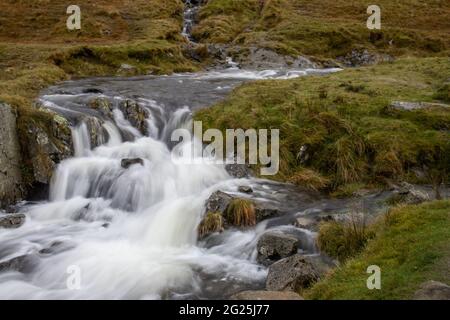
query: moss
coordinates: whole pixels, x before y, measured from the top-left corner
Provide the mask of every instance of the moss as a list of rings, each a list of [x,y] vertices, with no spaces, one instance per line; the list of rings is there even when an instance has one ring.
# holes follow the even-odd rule
[[[244,199],[233,199],[228,206],[225,213],[225,218],[227,222],[234,226],[243,227],[256,225],[256,212],[254,204],[250,200]]]
[[[424,281],[432,280],[450,283],[450,276],[447,268],[441,268],[450,260],[450,247],[448,242],[450,223],[450,201],[437,201],[416,206],[402,206],[393,209],[372,227],[376,233],[374,238],[370,240],[364,250],[354,258],[349,260],[304,294],[306,298],[313,299],[411,299],[413,294]],[[382,290],[368,290],[366,284],[368,276],[366,272],[369,265],[378,265],[381,270]]]

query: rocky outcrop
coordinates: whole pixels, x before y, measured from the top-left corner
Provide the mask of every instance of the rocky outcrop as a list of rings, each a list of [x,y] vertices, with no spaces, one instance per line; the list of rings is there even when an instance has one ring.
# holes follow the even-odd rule
[[[439,103],[419,102],[396,101],[394,101],[390,104],[389,108],[392,110],[407,111],[411,111],[423,109],[440,108],[450,108],[450,105],[446,104]]]
[[[21,152],[17,134],[16,121],[16,116],[10,106],[4,103],[0,103],[0,209],[15,203],[23,197],[24,193],[22,186],[21,161]]]
[[[297,292],[302,289],[310,287],[314,283],[319,280],[321,276],[320,272],[310,261],[300,254],[297,254],[279,261],[270,266],[266,283],[266,289],[270,291],[292,291]]]
[[[42,122],[36,121],[30,121],[26,124],[28,145],[27,146],[33,171],[35,181],[40,183],[47,184],[49,183],[54,170],[57,164],[63,160],[73,155],[73,147],[70,127],[68,121],[64,118],[46,109],[41,109],[41,111],[46,112],[50,119],[46,127]]]
[[[305,300],[301,296],[294,292],[286,291],[282,292],[278,291],[266,291],[260,290],[262,291],[247,291],[241,292],[231,296],[230,300],[261,300],[265,301],[276,300]]]
[[[233,50],[239,50],[238,54],[234,54],[236,62],[243,68],[248,69],[271,69],[290,68],[297,69],[318,68],[318,65],[306,58],[301,56],[295,57],[280,54],[272,50],[256,47],[244,48],[246,49],[237,48]]]
[[[131,100],[126,100],[119,103],[119,108],[123,113],[126,119],[136,128],[144,135],[146,135],[148,131],[148,125],[146,120],[150,115],[149,111],[143,107],[135,101]]]
[[[299,240],[295,237],[291,235],[281,233],[281,232],[270,231],[263,234],[260,238],[257,244],[258,262],[264,265],[269,265],[279,260],[290,256],[297,253],[299,245]]]
[[[377,64],[383,62],[390,62],[394,60],[392,56],[385,54],[372,53],[367,50],[357,50],[355,49],[348,53],[347,55],[337,58],[337,61],[341,63],[347,67],[354,67],[372,65]]]
[[[450,300],[450,286],[440,282],[433,281],[429,281],[422,284],[419,290],[415,292],[414,297],[415,300]]]
[[[6,214],[8,215],[0,216],[0,228],[12,229],[19,228],[25,221],[25,215],[23,214]]]
[[[426,193],[418,189],[412,185],[403,181],[400,186],[396,186],[392,196],[388,200],[388,202],[398,204],[396,203],[401,203],[410,205],[414,205],[422,203],[430,200],[430,196]]]

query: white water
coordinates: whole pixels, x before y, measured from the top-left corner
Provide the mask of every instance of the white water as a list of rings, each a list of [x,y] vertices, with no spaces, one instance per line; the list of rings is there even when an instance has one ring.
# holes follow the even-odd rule
[[[73,129],[76,156],[61,163],[54,175],[51,187],[51,201],[26,208],[27,221],[21,228],[13,231],[3,229],[0,233],[0,242],[6,247],[10,246],[12,253],[3,260],[7,260],[27,253],[35,257],[33,269],[28,275],[13,271],[0,274],[0,298],[15,299],[96,299],[100,298],[117,299],[163,299],[169,291],[194,293],[200,290],[199,272],[221,278],[250,283],[264,279],[266,271],[253,263],[256,236],[264,230],[258,229],[245,232],[231,231],[223,235],[224,243],[208,250],[197,245],[197,227],[204,211],[204,202],[214,190],[235,189],[238,183],[229,177],[223,167],[212,165],[185,165],[172,163],[170,152],[165,143],[150,137],[137,137],[133,142],[121,142],[119,131],[133,131],[121,116],[115,116],[115,123],[108,122],[104,125],[110,137],[106,144],[90,151],[87,125],[82,124]],[[67,285],[73,265],[81,271],[81,286],[79,290],[70,290]],[[123,158],[144,158],[144,165],[134,165],[127,169],[120,167]],[[182,126],[179,110],[169,121],[169,125]],[[53,247],[57,254],[37,254],[40,250],[49,248],[55,243],[59,244]]]

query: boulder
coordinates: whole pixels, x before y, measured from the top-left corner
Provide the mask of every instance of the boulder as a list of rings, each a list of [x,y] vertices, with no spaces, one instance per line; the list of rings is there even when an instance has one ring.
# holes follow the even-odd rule
[[[419,290],[415,292],[414,296],[414,300],[450,300],[450,286],[440,282],[433,281],[429,281],[422,284]]]
[[[24,191],[22,187],[21,160],[21,152],[17,133],[16,116],[12,109],[9,105],[0,102],[0,208],[4,208],[20,200],[24,195]]]
[[[258,262],[264,265],[269,265],[276,261],[290,256],[294,254],[298,251],[299,242],[297,238],[291,235],[284,234],[280,232],[270,231],[263,234],[260,238],[257,244]]]
[[[206,212],[219,212],[223,214],[226,210],[228,206],[233,199],[234,198],[230,195],[221,191],[216,191],[210,196],[206,202]]]
[[[297,254],[279,261],[273,264],[269,267],[268,276],[266,282],[266,290],[271,291],[292,291],[297,292],[302,289],[310,287],[312,284],[320,279],[320,272],[316,269],[312,263],[308,261],[305,257],[299,254]]]
[[[230,300],[261,300],[265,301],[276,300],[305,300],[301,296],[294,292],[286,291],[265,291],[262,290],[258,291],[244,291],[231,296]]]
[[[111,102],[106,98],[104,97],[95,97],[94,99],[90,100],[88,104],[91,109],[97,110],[100,114],[104,116],[112,119],[113,115],[112,110],[113,110]]]
[[[143,159],[137,158],[133,158],[135,159],[122,159],[121,162],[121,167],[125,169],[127,169],[131,167],[133,165],[140,164],[138,165],[144,166],[144,162]]]
[[[5,228],[9,229],[18,228],[25,222],[25,215],[23,214],[6,214],[8,215],[0,216],[0,228]]]

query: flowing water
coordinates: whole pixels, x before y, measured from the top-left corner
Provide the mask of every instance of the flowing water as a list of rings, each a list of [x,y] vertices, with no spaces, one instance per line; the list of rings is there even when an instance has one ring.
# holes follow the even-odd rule
[[[13,260],[20,261],[21,266],[18,271],[11,270],[0,272],[0,299],[188,299],[225,298],[241,290],[263,288],[267,270],[256,262],[256,244],[260,235],[268,229],[279,229],[297,236],[301,241],[301,250],[306,254],[317,254],[313,233],[289,225],[296,216],[314,215],[344,210],[352,204],[348,201],[326,199],[318,195],[303,192],[292,186],[253,178],[245,179],[232,179],[223,166],[212,164],[185,164],[171,161],[171,145],[169,137],[175,128],[190,127],[193,111],[206,107],[224,98],[229,91],[244,81],[275,78],[284,79],[337,70],[241,70],[235,67],[227,69],[200,73],[128,78],[100,78],[66,82],[45,91],[39,99],[42,104],[66,117],[72,125],[74,156],[62,162],[54,173],[48,200],[21,204],[20,209],[27,217],[25,224],[17,230],[0,230],[0,263]],[[260,223],[256,227],[243,230],[231,229],[200,242],[197,237],[197,229],[205,210],[205,202],[216,189],[238,195],[238,186],[252,186],[253,195],[240,194],[240,196],[270,203],[285,215]],[[126,99],[135,101],[147,111],[145,132],[132,125],[118,106]],[[106,117],[90,106],[90,101],[100,98],[105,99],[113,106],[112,116]],[[143,163],[122,167],[122,159],[141,158]],[[381,195],[375,195],[368,200],[369,206],[375,206]],[[94,142],[90,133],[92,126],[97,127],[99,133]]]

